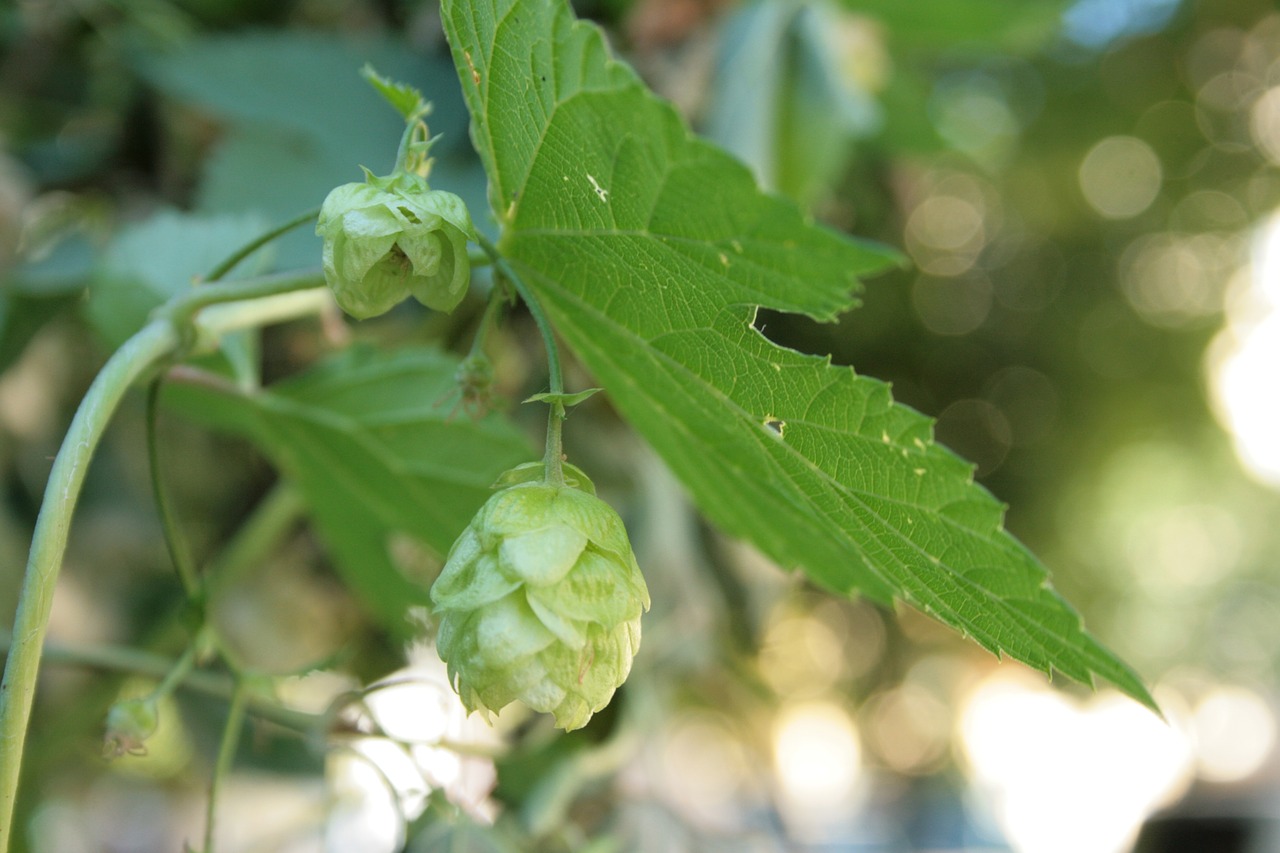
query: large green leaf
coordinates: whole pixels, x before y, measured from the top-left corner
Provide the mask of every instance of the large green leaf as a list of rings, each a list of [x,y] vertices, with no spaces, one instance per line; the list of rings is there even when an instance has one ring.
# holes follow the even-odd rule
[[[1003,529],[1003,506],[972,480],[972,467],[933,441],[930,420],[892,401],[887,386],[821,359],[774,346],[751,326],[758,305],[828,321],[851,305],[856,276],[885,267],[890,255],[804,221],[791,204],[759,193],[745,167],[688,133],[672,109],[652,96],[626,66],[612,59],[598,30],[576,20],[562,2],[446,1],[443,17],[472,115],[472,135],[490,177],[490,202],[504,221],[503,254],[543,303],[555,325],[635,427],[660,452],[711,520],[833,591],[908,601],[995,651],[1089,683],[1098,674],[1145,703],[1152,703],[1139,678],[1083,630],[1078,615],[1048,586],[1045,568]]]
[[[458,360],[435,350],[409,349],[387,354],[357,347],[321,364],[302,375],[257,392],[244,392],[228,387],[169,383],[166,399],[205,423],[249,437],[300,487],[318,529],[347,583],[392,630],[404,630],[406,606],[427,604],[427,589],[420,578],[408,577],[393,553],[398,540],[417,543],[442,556],[489,494],[489,487],[503,470],[537,457],[524,437],[506,421],[492,416],[475,423],[459,411],[454,376]]]

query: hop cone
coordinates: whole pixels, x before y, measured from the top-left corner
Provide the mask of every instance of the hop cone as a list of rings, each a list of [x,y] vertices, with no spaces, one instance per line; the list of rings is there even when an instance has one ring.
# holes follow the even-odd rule
[[[433,310],[450,311],[464,298],[471,276],[466,244],[474,229],[464,203],[455,194],[429,189],[425,179],[413,173],[399,172],[383,179],[367,173],[367,182],[346,184],[333,189],[322,204],[316,232],[323,238],[323,265],[326,281],[343,310],[361,320],[384,313],[410,295]]]
[[[430,594],[439,618],[438,651],[448,665],[450,677],[468,710],[498,710],[517,698],[533,709],[554,714],[556,725],[568,730],[580,728],[608,702],[628,674],[641,640],[641,612],[649,607],[649,596],[620,517],[596,496],[588,478],[566,465],[567,484],[558,486],[541,481],[541,463],[515,469],[499,481],[509,483],[486,502],[454,545]]]

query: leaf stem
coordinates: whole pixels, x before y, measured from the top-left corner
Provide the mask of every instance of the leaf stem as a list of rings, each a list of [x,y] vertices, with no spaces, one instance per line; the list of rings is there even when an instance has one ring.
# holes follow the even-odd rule
[[[540,332],[547,355],[550,394],[563,394],[563,376],[554,332],[537,297],[505,260],[496,246],[482,234],[477,234],[477,241],[486,254],[490,257],[497,272],[512,285],[526,305]],[[555,400],[549,406],[546,448],[544,459],[546,481],[554,485],[564,484],[563,466],[562,424],[565,416],[563,403]]]
[[[190,643],[178,660],[172,665],[161,681],[151,693],[151,697],[158,700],[171,694],[190,674],[194,665],[198,651],[199,644],[198,639]]]
[[[232,765],[239,742],[245,714],[247,698],[247,690],[243,681],[237,678],[232,696],[211,782],[207,805],[203,853],[214,853],[214,840],[216,825],[216,811],[219,790]]]
[[[220,280],[246,258],[267,244],[294,229],[317,219],[321,209],[317,207],[305,212],[254,239],[237,250],[212,269],[202,280],[208,284]]]

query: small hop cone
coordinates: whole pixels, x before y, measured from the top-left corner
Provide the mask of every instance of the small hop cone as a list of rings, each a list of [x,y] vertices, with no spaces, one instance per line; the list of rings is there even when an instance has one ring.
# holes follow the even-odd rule
[[[111,758],[127,755],[146,755],[146,741],[156,732],[159,722],[159,713],[156,701],[150,697],[119,700],[108,710],[104,740],[104,756]]]
[[[499,481],[506,485],[486,502],[454,545],[430,594],[440,621],[436,646],[468,711],[495,712],[517,698],[536,711],[554,714],[556,725],[568,731],[582,727],[606,705],[627,676],[641,640],[641,613],[649,608],[649,595],[621,520],[613,509],[596,497],[589,480],[572,466],[566,466],[566,485],[554,485],[541,480],[541,463],[515,469]]]
[[[430,189],[424,177],[410,172],[398,172],[383,179],[367,173],[366,182],[339,185],[325,198],[317,223],[317,234],[323,238],[322,263],[326,281],[343,310],[361,320],[384,313],[409,296],[436,310],[450,312],[464,297],[471,278],[466,242],[475,234],[466,206],[457,195]]]

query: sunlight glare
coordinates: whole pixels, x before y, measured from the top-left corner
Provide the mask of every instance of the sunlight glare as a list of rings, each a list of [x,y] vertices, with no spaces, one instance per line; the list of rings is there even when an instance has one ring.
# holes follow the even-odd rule
[[[803,829],[816,830],[847,820],[857,804],[861,778],[861,752],[858,733],[850,716],[842,707],[828,700],[791,705],[781,711],[774,724],[774,765],[787,817]]]
[[[998,674],[984,681],[964,702],[960,723],[963,746],[979,788],[992,807],[999,824],[1016,850],[1026,853],[1075,853],[1085,850],[1101,853],[1124,850],[1146,816],[1185,788],[1191,776],[1191,747],[1185,736],[1136,703],[1113,693],[1103,694],[1082,705],[1048,687],[1023,677]]]
[[[1266,702],[1254,692],[1245,688],[1224,686],[1212,689],[1197,705],[1191,722],[1195,739],[1199,776],[1207,781],[1225,783],[1243,780],[1259,770],[1271,754],[1276,742],[1276,721]]]
[[[1229,307],[1227,323],[1208,350],[1206,358],[1216,413],[1234,440],[1237,455],[1245,469],[1262,481],[1280,487],[1280,387],[1275,378],[1280,369],[1280,214],[1275,214],[1264,226],[1254,247],[1251,270]]]

